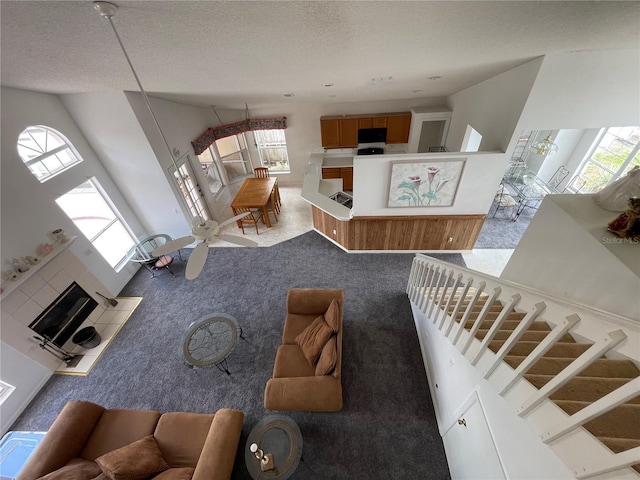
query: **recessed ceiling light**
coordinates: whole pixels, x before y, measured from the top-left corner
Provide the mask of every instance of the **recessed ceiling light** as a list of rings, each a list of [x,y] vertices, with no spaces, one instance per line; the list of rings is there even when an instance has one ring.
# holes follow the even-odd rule
[[[294,97],[294,94],[292,93],[285,93],[284,96],[287,97]]]
[[[437,80],[443,78],[440,76],[432,76],[427,78],[430,80]]]
[[[330,87],[334,86],[334,83],[326,83],[322,85],[325,87]]]

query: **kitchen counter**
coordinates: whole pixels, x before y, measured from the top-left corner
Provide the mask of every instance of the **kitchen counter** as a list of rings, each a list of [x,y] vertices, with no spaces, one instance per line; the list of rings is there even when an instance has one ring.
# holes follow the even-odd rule
[[[325,156],[323,160],[322,167],[324,168],[353,167],[353,156],[345,157],[331,157]]]
[[[333,180],[324,180],[316,173],[307,173],[304,178],[301,195],[307,202],[339,220],[344,221],[348,221],[351,217],[351,211],[352,210],[329,198],[329,196],[341,191],[341,181],[337,182]]]

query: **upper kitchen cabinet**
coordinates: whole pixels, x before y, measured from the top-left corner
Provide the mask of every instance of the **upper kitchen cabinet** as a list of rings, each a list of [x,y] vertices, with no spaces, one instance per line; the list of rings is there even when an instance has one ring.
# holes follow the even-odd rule
[[[375,117],[360,117],[358,120],[358,129],[371,128],[387,128],[388,118],[385,116],[377,116]]]
[[[401,113],[390,113],[321,117],[320,121],[321,125],[321,132],[322,146],[325,148],[349,148],[358,146],[358,130],[375,128],[378,129],[386,128],[386,144],[408,143],[409,139],[409,132],[411,124],[411,112],[403,112]]]
[[[344,117],[346,118],[321,118],[321,132],[322,146],[326,148],[357,147],[357,142],[358,120],[357,118]]]
[[[411,121],[411,116],[410,112],[405,114],[389,115],[387,125],[387,137],[386,144],[401,144],[408,143]]]

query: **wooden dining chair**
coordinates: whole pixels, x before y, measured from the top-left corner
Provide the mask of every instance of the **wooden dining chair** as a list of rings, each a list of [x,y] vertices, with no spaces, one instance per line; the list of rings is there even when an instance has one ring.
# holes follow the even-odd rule
[[[258,225],[259,220],[263,219],[263,213],[257,210],[253,210],[247,207],[238,207],[234,209],[234,215],[237,215],[248,212],[250,214],[238,220],[240,228],[242,229],[243,235],[245,234],[244,225],[255,225],[256,233],[259,234]]]
[[[254,169],[254,174],[256,178],[268,178],[270,177],[269,170],[268,168],[264,167],[258,167]]]
[[[266,207],[267,211],[267,214],[272,213],[273,213],[275,220],[278,221],[278,215],[280,211],[277,200],[277,194],[275,188],[272,190],[271,195],[268,202]]]

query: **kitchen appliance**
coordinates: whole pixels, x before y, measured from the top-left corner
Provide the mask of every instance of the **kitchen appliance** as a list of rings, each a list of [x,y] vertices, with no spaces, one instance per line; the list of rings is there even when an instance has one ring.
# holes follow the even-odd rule
[[[359,148],[357,151],[357,155],[379,155],[384,154],[384,149],[381,147],[368,147],[364,148]]]
[[[387,132],[387,128],[364,128],[358,130],[358,143],[375,143],[379,142],[386,143]]]

